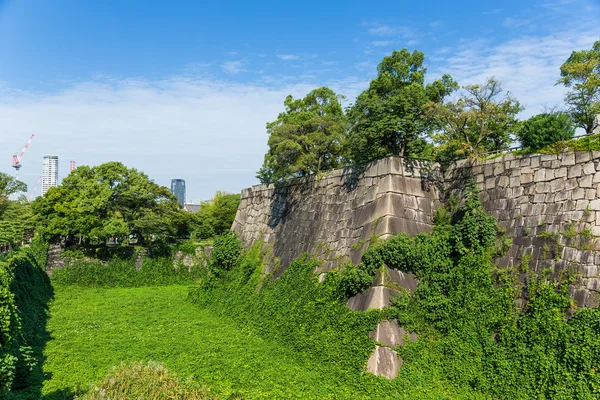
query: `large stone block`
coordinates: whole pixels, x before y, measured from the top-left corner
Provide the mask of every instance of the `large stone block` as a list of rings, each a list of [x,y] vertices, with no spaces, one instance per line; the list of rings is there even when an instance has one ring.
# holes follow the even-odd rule
[[[396,352],[386,347],[377,346],[369,358],[367,365],[367,371],[375,375],[382,376],[390,380],[396,378],[403,362]]]
[[[399,326],[396,320],[390,321],[385,320],[380,322],[375,330],[369,333],[369,337],[382,345],[393,348],[403,345],[405,337],[409,337],[413,341],[417,341],[417,335],[413,332],[407,332],[403,327]]]
[[[404,289],[413,292],[416,288],[417,282],[413,274],[407,273],[384,266],[377,271],[373,282],[373,286],[383,286],[398,290],[399,289]]]
[[[391,305],[391,300],[398,292],[397,290],[382,286],[376,286],[368,289],[365,292],[357,294],[349,299],[346,304],[352,311],[365,311],[369,309],[383,309],[383,308]]]

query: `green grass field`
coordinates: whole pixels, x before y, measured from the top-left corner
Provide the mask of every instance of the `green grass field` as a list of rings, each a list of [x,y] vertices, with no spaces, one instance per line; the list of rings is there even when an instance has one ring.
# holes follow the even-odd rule
[[[331,370],[331,366],[312,363],[304,359],[301,355],[265,339],[221,316],[212,315],[209,311],[194,305],[186,300],[188,288],[184,286],[98,289],[60,286],[55,288],[55,298],[51,306],[51,316],[48,327],[51,337],[44,351],[46,358],[44,365],[45,378],[43,389],[44,399],[72,399],[73,395],[85,393],[91,385],[97,383],[115,366],[124,361],[157,361],[182,378],[189,378],[204,385],[218,398],[287,398],[320,399],[370,398],[368,394],[362,393],[344,380],[344,376]]]

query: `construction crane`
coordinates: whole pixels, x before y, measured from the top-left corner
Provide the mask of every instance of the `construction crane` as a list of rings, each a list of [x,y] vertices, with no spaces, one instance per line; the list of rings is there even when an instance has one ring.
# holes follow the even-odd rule
[[[19,171],[22,165],[21,162],[22,158],[29,146],[34,136],[34,134],[32,134],[26,143],[19,155],[13,155],[13,159],[12,166],[16,171],[16,179],[19,180]]]
[[[42,176],[40,176],[36,183],[34,187],[29,194],[28,199],[28,200],[30,203],[32,199],[35,194],[38,187],[42,179]]]

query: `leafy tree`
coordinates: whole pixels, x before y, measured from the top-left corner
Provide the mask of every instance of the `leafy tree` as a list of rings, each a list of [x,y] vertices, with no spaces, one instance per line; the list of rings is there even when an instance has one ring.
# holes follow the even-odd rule
[[[215,195],[212,200],[201,203],[199,211],[192,215],[192,229],[195,236],[201,239],[206,239],[211,238],[217,235],[221,235],[229,231],[233,223],[238,207],[240,200],[240,194],[225,194],[219,191]]]
[[[22,182],[17,180],[11,176],[7,174],[0,172],[0,215],[3,213],[9,202],[9,196],[15,193],[24,192],[27,190],[26,184]]]
[[[551,145],[559,141],[571,139],[574,135],[575,129],[572,119],[565,113],[560,112],[540,114],[532,117],[523,123],[516,135],[523,146],[533,151],[538,150],[548,145]]]
[[[33,216],[30,205],[27,201],[24,196],[20,196],[19,199],[6,202],[6,204],[0,216],[0,244],[14,243],[18,243],[33,235],[34,227],[35,225]]]
[[[94,167],[82,166],[74,170],[68,177],[63,180],[62,185],[51,189],[42,197],[37,198],[32,205],[35,213],[40,219],[40,230],[46,238],[72,237],[79,238],[79,242],[103,241],[111,237],[125,239],[128,234],[136,235],[141,244],[152,239],[158,240],[185,235],[188,229],[188,215],[179,208],[176,199],[166,187],[160,186],[149,179],[147,175],[134,169],[130,169],[118,162],[110,162]]]
[[[20,196],[18,200],[9,200],[9,196],[13,194],[27,191],[27,185],[4,173],[0,172],[0,244],[15,243],[22,241],[27,233],[32,230],[32,216],[26,200],[24,196]]]
[[[476,157],[486,152],[507,149],[511,141],[510,133],[515,133],[519,125],[515,115],[524,108],[508,92],[502,96],[503,89],[500,82],[490,77],[484,85],[470,85],[463,87],[464,92],[457,101],[444,104],[431,102],[425,106],[429,116],[437,123],[439,129],[432,136],[433,140],[440,145],[438,158],[445,160],[468,157]]]
[[[290,94],[285,100],[285,111],[279,115],[276,120],[267,124],[269,150],[265,156],[263,165],[256,175],[262,183],[274,182],[338,167],[340,158],[341,144],[346,127],[346,119],[339,101],[340,96],[336,95],[330,88],[322,87],[312,91],[302,99],[294,99]]]
[[[565,101],[569,108],[569,114],[574,121],[577,127],[584,128],[587,134],[592,134],[599,125],[599,122],[597,117],[600,113],[600,39],[593,44],[592,50],[573,51],[571,55],[561,67],[561,78],[557,81],[572,90],[565,95]]]
[[[423,109],[423,105],[429,102],[441,104],[444,98],[458,87],[448,74],[430,84],[424,85],[426,69],[423,65],[424,53],[417,51],[410,53],[406,48],[383,58],[382,62],[378,65],[378,76],[371,81],[369,88],[360,94],[355,103],[348,111],[350,126],[347,141],[347,157],[353,162],[357,163],[393,155],[421,158],[433,147],[424,138],[432,127]]]

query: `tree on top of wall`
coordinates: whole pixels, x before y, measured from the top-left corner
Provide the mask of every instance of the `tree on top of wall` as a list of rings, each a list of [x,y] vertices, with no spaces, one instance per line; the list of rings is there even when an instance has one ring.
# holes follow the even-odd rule
[[[572,89],[565,95],[565,101],[568,107],[568,111],[576,126],[585,129],[587,134],[593,133],[598,127],[600,122],[597,117],[600,113],[600,39],[593,44],[592,50],[573,51],[569,58],[561,65],[561,78],[557,81]]]
[[[483,85],[472,85],[464,86],[462,95],[456,101],[443,104],[432,102],[424,106],[430,118],[436,122],[439,128],[432,136],[435,143],[439,144],[438,156],[439,160],[449,160],[470,157],[477,157],[486,152],[497,151],[507,149],[512,141],[510,135],[516,132],[519,126],[516,116],[523,108],[508,92],[503,94],[502,84],[493,78],[489,78]]]
[[[269,135],[268,143],[269,149],[265,156],[263,165],[256,175],[262,183],[276,182],[292,178],[335,168],[339,166],[342,142],[346,128],[346,119],[340,103],[340,96],[328,88],[322,87],[312,91],[301,99],[295,99],[290,95],[284,100],[285,111],[279,114],[276,120],[267,124],[267,131]]]
[[[347,157],[351,162],[358,163],[393,155],[415,158],[430,158],[433,146],[424,139],[433,127],[424,110],[423,105],[429,102],[441,104],[446,96],[458,87],[449,75],[445,75],[440,79],[426,85],[425,80],[426,69],[423,65],[424,53],[415,50],[411,53],[406,49],[396,50],[389,56],[384,57],[378,67],[378,76],[370,82],[369,88],[359,95],[356,101],[348,110],[349,130],[346,146]]]

